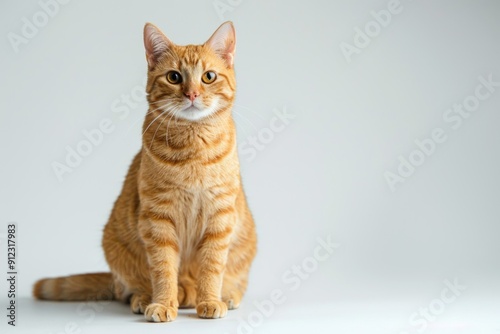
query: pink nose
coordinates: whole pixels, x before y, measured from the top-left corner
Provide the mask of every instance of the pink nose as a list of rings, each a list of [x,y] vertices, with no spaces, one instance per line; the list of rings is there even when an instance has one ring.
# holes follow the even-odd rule
[[[197,92],[188,92],[183,94],[191,100],[189,101],[194,101],[199,95],[199,93]]]

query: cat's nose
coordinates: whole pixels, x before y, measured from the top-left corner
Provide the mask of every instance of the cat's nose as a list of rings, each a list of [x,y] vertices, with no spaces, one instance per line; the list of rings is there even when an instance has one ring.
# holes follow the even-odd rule
[[[199,95],[199,93],[195,91],[190,91],[188,92],[184,92],[184,95],[189,98],[192,103]]]

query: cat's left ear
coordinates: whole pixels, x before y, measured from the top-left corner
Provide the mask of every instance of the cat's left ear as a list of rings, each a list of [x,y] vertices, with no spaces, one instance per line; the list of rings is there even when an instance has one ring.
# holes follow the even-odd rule
[[[234,63],[234,58],[236,41],[235,30],[232,22],[228,21],[221,25],[209,39],[205,44],[211,48],[216,54],[224,60],[228,68],[232,68]]]

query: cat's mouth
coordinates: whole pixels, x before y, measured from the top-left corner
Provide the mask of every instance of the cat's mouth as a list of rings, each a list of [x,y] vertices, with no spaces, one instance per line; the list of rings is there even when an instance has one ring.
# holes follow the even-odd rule
[[[193,104],[189,106],[184,109],[183,112],[198,112],[202,110]]]
[[[186,101],[185,106],[183,110],[185,112],[198,112],[203,110],[207,108],[200,102],[202,101],[196,100],[192,101]]]
[[[195,101],[186,103],[180,113],[177,114],[177,117],[192,121],[197,121],[206,117],[210,115],[215,112],[218,105],[217,100],[213,100],[210,106],[206,106],[200,101]]]

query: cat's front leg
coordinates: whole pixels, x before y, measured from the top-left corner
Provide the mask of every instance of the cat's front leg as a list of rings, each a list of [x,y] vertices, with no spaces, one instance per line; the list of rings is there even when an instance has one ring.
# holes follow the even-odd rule
[[[173,219],[167,213],[159,214],[158,212],[142,211],[139,223],[140,236],[143,240],[148,259],[152,288],[152,302],[144,311],[145,317],[148,321],[155,322],[169,322],[174,320],[177,316],[179,306],[177,297],[178,283],[179,251],[178,240]]]
[[[234,208],[230,207],[217,210],[214,214],[209,217],[206,228],[198,254],[199,268],[197,291],[197,302],[196,310],[199,317],[204,318],[221,318],[226,316],[228,310],[227,306],[221,299],[221,292],[224,272],[227,261],[228,251],[231,237],[236,219],[236,212]]]

